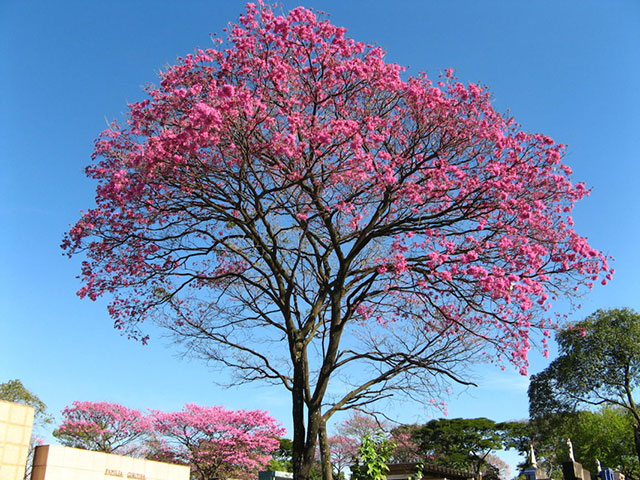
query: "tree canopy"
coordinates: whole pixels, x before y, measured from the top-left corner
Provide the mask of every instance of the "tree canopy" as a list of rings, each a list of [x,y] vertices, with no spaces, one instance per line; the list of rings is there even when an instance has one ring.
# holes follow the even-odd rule
[[[633,416],[625,409],[608,404],[596,410],[581,410],[572,412],[554,413],[532,419],[526,426],[527,430],[527,441],[517,448],[523,455],[527,455],[530,442],[534,445],[538,465],[550,479],[562,475],[562,463],[568,460],[569,454],[566,441],[569,437],[572,441],[575,458],[594,475],[597,471],[596,459],[600,461],[603,467],[617,470],[634,479],[640,472],[638,460],[636,456],[633,433],[635,421]]]
[[[291,440],[286,438],[279,438],[279,447],[272,454],[272,458],[269,462],[268,467],[270,470],[287,472],[292,472],[292,456],[293,444]]]
[[[160,461],[190,465],[194,478],[201,480],[212,480],[222,478],[252,479],[270,462],[272,452],[276,452],[280,446],[280,453],[286,456],[287,441],[277,438],[286,432],[275,420],[264,411],[228,410],[219,406],[202,406],[188,404],[179,412],[163,412],[159,411],[143,412],[114,403],[102,402],[74,401],[72,406],[63,409],[63,422],[53,434],[63,445],[95,451],[138,456]]]
[[[610,468],[620,471],[630,478],[636,478],[640,472],[638,460],[636,456],[633,436],[634,418],[624,409],[608,405],[596,411],[579,411],[572,418],[566,417],[566,437],[572,440],[574,447],[574,453],[584,467],[595,473],[597,472],[596,460],[600,461],[603,467]],[[555,457],[566,461],[567,456],[559,457],[566,451],[562,451]]]
[[[571,325],[566,329],[558,333],[559,356],[542,372],[532,377],[529,389],[530,415],[533,419],[569,412],[574,412],[585,406],[613,405],[624,409],[634,418],[634,428],[628,432],[629,438],[635,438],[637,455],[640,460],[640,410],[633,395],[640,382],[640,344],[637,339],[640,338],[640,314],[630,309],[629,308],[599,310],[581,321]]]
[[[271,454],[282,445],[278,437],[286,432],[273,418],[263,411],[228,410],[219,406],[200,406],[188,403],[180,412],[162,412],[156,411],[152,413],[154,431],[164,439],[169,451],[173,452],[176,459],[191,466],[194,477],[200,480],[210,480],[222,478],[255,479],[259,471],[265,468],[271,458]]]
[[[14,379],[0,384],[0,399],[3,400],[30,406],[34,408],[34,422],[42,426],[53,422],[53,417],[47,411],[46,404],[40,398],[25,387],[20,380]]]
[[[129,454],[134,452],[137,446],[135,443],[153,431],[153,425],[149,418],[140,411],[126,407],[116,403],[106,402],[74,401],[72,405],[62,410],[63,422],[52,434],[63,444],[71,447],[108,453]]]
[[[499,468],[492,465],[495,459],[493,455],[495,451],[514,447],[514,433],[519,432],[521,424],[517,422],[506,422],[498,423],[486,418],[458,418],[450,419],[443,418],[433,420],[421,426],[413,426],[412,435],[418,445],[421,455],[430,462],[459,469],[473,471],[477,476],[481,473],[491,473],[497,478]]]
[[[392,395],[419,391],[418,399],[439,395],[444,381],[465,382],[464,365],[479,358],[511,362],[525,372],[533,327],[547,334],[554,321],[545,313],[556,296],[578,290],[611,273],[606,258],[574,231],[570,214],[575,202],[589,193],[583,184],[570,181],[571,168],[561,163],[565,148],[545,135],[528,133],[493,109],[485,87],[458,82],[449,70],[435,83],[424,74],[409,78],[402,67],[385,61],[382,49],[347,38],[346,30],[302,7],[280,16],[263,4],[249,4],[220,47],[190,53],[161,74],[159,85],[148,88],[149,98],[130,105],[126,124],[115,123],[99,137],[87,174],[98,182],[96,204],[71,228],[62,245],[71,254],[84,252],[80,297],[111,296],[109,311],[118,329],[135,338],[148,339],[141,323],[150,318],[172,330],[191,352],[233,369],[240,381],[262,380],[278,383],[290,391],[293,407],[293,469],[297,480],[307,479],[314,458],[315,443],[327,420],[337,411],[366,405]],[[349,387],[340,395],[327,395],[329,383],[338,379]]]

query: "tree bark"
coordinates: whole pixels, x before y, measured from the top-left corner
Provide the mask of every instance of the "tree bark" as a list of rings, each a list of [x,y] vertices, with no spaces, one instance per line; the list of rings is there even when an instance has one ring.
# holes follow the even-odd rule
[[[319,430],[319,436],[318,434],[319,442],[321,459],[322,475],[322,480],[333,480],[333,473],[331,459],[331,454],[326,428],[326,423],[322,420]]]
[[[305,460],[306,442],[306,431],[304,417],[305,410],[304,399],[304,367],[302,363],[301,356],[294,361],[294,369],[292,395],[293,438],[292,447],[292,465],[294,480],[308,480],[311,468],[311,464]]]
[[[312,403],[305,401],[308,388],[308,377],[304,347],[296,346],[294,350],[294,365],[292,394],[293,434],[293,444],[292,461],[294,480],[309,480],[311,472],[315,459],[315,452],[319,428],[322,423],[321,414],[321,403]],[[306,423],[305,420],[305,409],[306,411]]]
[[[637,422],[634,426],[634,440],[636,452],[639,461],[640,463],[640,426]]]

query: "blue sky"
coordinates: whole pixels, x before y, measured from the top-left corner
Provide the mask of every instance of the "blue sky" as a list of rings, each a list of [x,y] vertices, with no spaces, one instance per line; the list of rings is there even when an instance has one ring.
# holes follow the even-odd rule
[[[268,409],[289,428],[289,399],[282,390],[252,387],[225,390],[213,383],[218,375],[198,361],[180,358],[180,352],[154,331],[151,346],[144,347],[119,336],[107,315],[104,299],[94,303],[76,298],[80,258],[68,260],[58,247],[63,233],[92,202],[95,185],[83,176],[95,138],[109,119],[121,118],[127,103],[143,98],[142,85],[156,80],[157,72],[177,57],[210,44],[209,32],[219,32],[243,10],[243,1],[164,1],[58,2],[7,0],[0,3],[0,308],[0,382],[17,377],[44,400],[55,414],[74,400],[108,400],[139,408],[178,409],[185,402]],[[594,288],[575,320],[599,308],[627,306],[640,310],[639,202],[640,100],[640,4],[636,1],[556,1],[516,2],[494,1],[308,1],[302,4],[329,12],[334,23],[346,27],[351,37],[383,46],[389,61],[410,66],[410,72],[426,71],[432,77],[451,66],[462,81],[479,82],[491,88],[498,111],[509,111],[526,130],[542,132],[569,146],[566,162],[574,169],[574,177],[593,187],[592,195],[580,203],[575,213],[576,229],[590,239],[592,245],[615,257],[616,276],[608,286]],[[448,400],[451,417],[486,416],[500,421],[527,417],[526,378],[491,367],[479,367],[475,376],[481,388],[457,392]],[[402,421],[425,421],[438,413],[407,406],[390,410]],[[534,374],[549,363],[534,351],[531,357]],[[284,11],[301,3],[284,1]]]

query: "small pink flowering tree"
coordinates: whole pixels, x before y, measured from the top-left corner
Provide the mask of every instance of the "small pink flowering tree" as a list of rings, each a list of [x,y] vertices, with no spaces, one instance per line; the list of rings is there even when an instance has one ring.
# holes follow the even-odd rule
[[[357,458],[360,441],[354,438],[340,435],[336,435],[328,437],[328,441],[330,453],[330,460],[334,476],[339,479],[344,477],[344,473],[349,466],[354,464],[355,459]]]
[[[195,353],[236,371],[239,381],[262,380],[281,384],[291,393],[293,424],[293,467],[296,480],[308,479],[322,425],[338,410],[365,406],[395,393],[427,398],[441,393],[443,381],[465,382],[464,366],[482,355],[488,360],[512,363],[525,372],[534,328],[548,335],[556,320],[546,313],[554,299],[611,278],[606,259],[573,230],[572,207],[589,192],[583,184],[570,182],[570,168],[562,163],[564,148],[545,135],[528,133],[493,109],[488,91],[479,85],[458,83],[449,72],[436,84],[425,76],[407,77],[400,66],[386,63],[383,50],[347,38],[345,30],[301,7],[280,16],[264,5],[248,4],[238,24],[230,26],[226,44],[189,55],[162,74],[159,86],[148,89],[149,98],[131,105],[126,125],[115,124],[100,136],[88,175],[98,181],[96,203],[71,229],[63,244],[70,254],[84,252],[82,297],[112,296],[109,310],[118,329],[146,341],[141,322],[152,318],[173,331]],[[349,388],[329,390],[330,381]]]
[[[401,427],[393,430],[390,436],[390,441],[396,446],[393,452],[393,462],[402,463],[425,461],[426,459],[420,452],[419,447],[408,430],[406,430]]]
[[[141,454],[145,459],[161,462],[177,464],[184,464],[184,460],[170,443],[155,431],[146,438],[141,446]]]
[[[179,412],[166,413],[157,411],[153,412],[155,430],[166,442],[162,450],[166,453],[172,451],[174,459],[191,466],[194,476],[200,480],[210,480],[223,478],[255,479],[258,471],[265,468],[271,458],[271,453],[279,448],[279,436],[285,435],[285,430],[277,424],[275,420],[264,411],[230,411],[218,406],[207,407],[188,404]]]
[[[355,439],[359,442],[366,435],[373,437],[390,430],[389,424],[385,421],[379,419],[372,414],[365,414],[357,411],[353,411],[350,417],[340,424],[337,428],[338,436],[342,437]]]
[[[115,403],[101,402],[74,401],[71,407],[67,407],[62,411],[63,422],[53,434],[63,445],[107,453],[130,454],[136,450],[138,442],[151,432],[153,426],[151,421],[140,412]]]
[[[323,479],[330,479],[334,474],[340,477],[346,467],[354,462],[358,455],[358,450],[365,435],[371,438],[383,435],[388,426],[386,422],[378,420],[375,416],[361,413],[353,410],[351,416],[337,427],[337,435],[328,436],[326,432],[326,426],[322,426],[319,432],[319,448],[318,455],[321,466]]]

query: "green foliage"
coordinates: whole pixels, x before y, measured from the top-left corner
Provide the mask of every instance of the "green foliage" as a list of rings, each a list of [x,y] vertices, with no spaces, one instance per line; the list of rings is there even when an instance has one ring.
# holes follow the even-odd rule
[[[570,413],[552,414],[547,417],[532,420],[530,427],[539,465],[551,475],[555,474],[560,478],[561,464],[568,459],[567,437],[572,439],[575,458],[594,475],[597,471],[596,459],[600,460],[603,466],[620,470],[628,477],[637,477],[640,471],[635,451],[634,439],[632,433],[635,420],[625,408],[606,406],[596,411],[579,411]]]
[[[629,433],[633,431],[634,419],[629,413],[620,408],[607,406],[596,412],[583,411],[578,413],[570,429],[570,436],[575,446],[575,453],[581,460],[584,466],[592,472],[596,471],[596,459],[600,460],[604,466],[620,469],[628,477],[636,478],[640,472],[638,460],[635,454],[633,436]]]
[[[545,428],[545,422],[558,423],[566,420],[567,415],[578,412],[580,407],[610,405],[624,408],[633,420],[617,440],[621,444],[633,443],[637,459],[640,459],[640,411],[632,394],[640,385],[640,314],[628,308],[621,309],[598,310],[584,320],[573,325],[558,334],[559,356],[544,371],[532,377],[529,389],[530,415],[533,421],[541,423]],[[550,448],[550,458],[557,454],[558,448]],[[621,466],[629,464],[618,455]]]
[[[441,419],[433,420],[415,430],[413,434],[414,438],[418,444],[422,455],[432,459],[433,463],[465,470],[470,470],[477,474],[488,466],[487,457],[494,451],[509,447],[516,441],[513,433],[519,425],[514,422],[498,423],[486,418],[479,418],[471,419],[457,418],[455,419]]]
[[[13,402],[33,407],[35,411],[35,422],[43,426],[53,422],[53,417],[47,413],[47,408],[45,403],[40,400],[38,396],[33,393],[25,387],[20,380],[14,379],[1,384],[0,385],[0,399],[6,401]]]
[[[538,467],[546,472],[547,476],[551,478],[563,478],[561,466],[562,462],[566,461],[568,457],[568,452],[566,441],[570,436],[567,432],[568,427],[571,423],[575,414],[563,413],[555,413],[547,416],[531,419],[528,424],[529,434],[529,438],[535,449]],[[518,447],[519,452],[526,458],[528,458],[529,448],[529,444],[527,441]],[[526,462],[518,466],[523,470],[526,466]]]
[[[421,480],[423,476],[424,467],[424,463],[421,461],[416,464],[415,471],[414,475],[408,477],[408,480]]]
[[[387,464],[391,458],[396,445],[380,435],[375,436],[365,435],[362,440],[359,450],[359,458],[352,470],[351,480],[385,480],[388,469]]]
[[[526,421],[510,421],[506,422],[497,423],[496,427],[500,433],[503,443],[502,448],[506,450],[509,449],[514,449],[521,452],[529,452],[530,438],[531,436],[529,423]]]
[[[293,471],[292,466],[293,444],[292,440],[284,438],[279,438],[280,446],[272,455],[273,458],[269,461],[268,468],[274,471],[291,472]]]
[[[582,321],[559,333],[556,338],[559,346],[559,357],[552,362],[549,367],[539,374],[532,376],[529,392],[531,418],[536,418],[555,413],[576,411],[582,405],[616,404],[625,408],[640,422],[640,415],[631,394],[640,384],[640,314],[630,309],[599,310]]]

